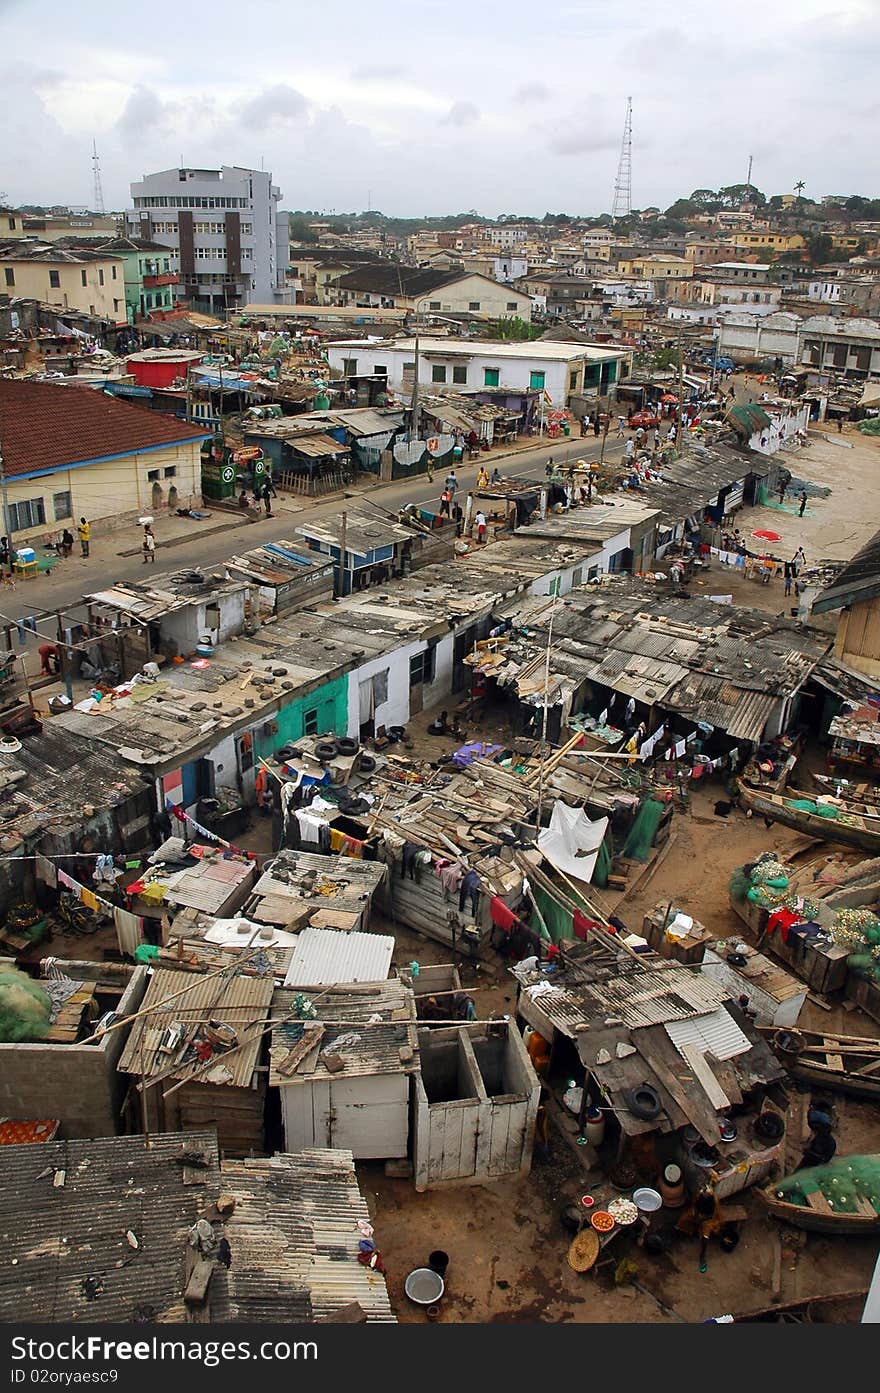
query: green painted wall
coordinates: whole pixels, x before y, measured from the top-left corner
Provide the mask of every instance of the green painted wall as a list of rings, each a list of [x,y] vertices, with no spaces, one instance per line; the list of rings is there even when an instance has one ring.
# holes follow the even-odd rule
[[[326,732],[341,735],[346,734],[348,715],[348,676],[344,675],[327,683],[305,696],[294,698],[274,719],[278,725],[278,732],[268,737],[262,734],[262,725],[254,733],[255,756],[268,758],[275,749],[288,742],[299,740],[304,734],[305,713],[317,710],[317,733],[322,734]]]

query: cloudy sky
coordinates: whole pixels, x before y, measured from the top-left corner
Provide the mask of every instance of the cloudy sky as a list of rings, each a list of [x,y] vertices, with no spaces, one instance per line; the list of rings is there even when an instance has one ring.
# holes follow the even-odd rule
[[[877,132],[880,115],[880,0],[743,0],[711,7],[702,0],[626,0],[619,19],[605,0],[528,0],[321,0],[215,0],[154,7],[121,0],[0,0],[0,190],[13,203],[92,205],[92,138],[98,143],[107,209],[127,206],[129,181],[171,166],[249,165],[273,170],[287,208],[346,211],[370,208],[411,216],[463,211],[597,214],[610,209],[627,94],[634,102],[633,205],[665,205],[693,189],[745,181],[749,153],[754,156],[754,182],[767,193],[788,191],[802,178],[809,196],[857,191],[878,196]]]

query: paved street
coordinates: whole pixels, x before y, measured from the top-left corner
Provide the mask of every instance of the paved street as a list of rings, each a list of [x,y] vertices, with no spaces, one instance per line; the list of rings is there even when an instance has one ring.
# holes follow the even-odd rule
[[[50,575],[18,583],[16,590],[0,595],[0,619],[14,619],[43,610],[77,606],[83,595],[117,580],[143,580],[153,573],[196,565],[211,567],[224,562],[229,556],[268,541],[291,537],[304,519],[338,515],[345,506],[371,510],[367,497],[380,507],[394,512],[407,503],[438,503],[445,475],[437,471],[432,484],[423,475],[413,482],[405,480],[353,491],[345,500],[338,495],[326,501],[305,504],[301,511],[285,511],[283,495],[275,501],[275,516],[258,522],[237,524],[222,531],[211,531],[231,518],[229,514],[215,510],[210,521],[174,522],[174,532],[164,530],[161,517],[155,525],[159,546],[154,567],[144,568],[140,551],[141,530],[137,525],[103,535],[93,528],[90,559],[84,561],[75,554],[67,561],[59,562]],[[573,436],[563,441],[545,441],[505,454],[493,452],[456,469],[463,495],[474,485],[481,463],[491,470],[497,466],[505,476],[543,478],[547,459],[561,464],[578,458],[598,459],[602,440],[591,435],[584,439]],[[606,459],[618,459],[623,447],[613,426],[606,444]],[[161,545],[166,536],[181,536],[177,526],[191,527],[191,540],[171,546]]]

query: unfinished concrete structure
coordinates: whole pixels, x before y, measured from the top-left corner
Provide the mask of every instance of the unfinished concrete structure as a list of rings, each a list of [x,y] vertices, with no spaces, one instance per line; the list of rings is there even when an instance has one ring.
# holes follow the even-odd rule
[[[15,1121],[49,1117],[60,1121],[60,1135],[66,1138],[90,1138],[112,1136],[122,1130],[122,1114],[127,1085],[116,1069],[129,1032],[125,1026],[92,1043],[84,1043],[94,1028],[84,1012],[80,1038],[65,1044],[50,1039],[34,1042],[0,1043],[0,1114]],[[93,984],[97,1015],[112,1009],[122,1016],[133,1014],[141,1004],[148,981],[146,968],[81,961],[57,962],[63,975],[83,983]]]
[[[421,1072],[415,1076],[414,1179],[417,1191],[453,1184],[476,1184],[530,1172],[540,1085],[518,1031],[510,1022],[501,1021],[488,1025],[468,1025],[419,1031]]]

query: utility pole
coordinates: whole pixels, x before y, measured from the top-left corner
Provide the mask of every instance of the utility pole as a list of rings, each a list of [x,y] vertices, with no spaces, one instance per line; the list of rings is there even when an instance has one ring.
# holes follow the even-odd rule
[[[192,390],[191,367],[191,363],[188,359],[186,366],[186,394],[185,417],[186,422],[190,423],[192,419]]]
[[[557,605],[554,603],[549,622],[545,659],[543,700],[542,741],[536,816],[536,828],[540,834],[542,810],[544,794],[544,786],[548,716],[549,681],[553,625]]]
[[[601,445],[600,457],[599,462],[601,467],[604,461],[607,437],[609,432],[611,414],[609,402],[609,408],[605,414],[605,422]]]
[[[13,532],[10,522],[11,515],[8,494],[7,480],[2,452],[2,445],[0,445],[0,489],[2,493],[3,526],[9,549],[8,561],[9,575],[13,575],[13,559],[14,555],[13,542]]]
[[[412,438],[417,441],[420,439],[420,412],[419,389],[419,373],[420,369],[419,352],[419,336],[417,331],[415,335],[414,370],[414,379],[411,406],[411,413],[412,417],[411,428]]]
[[[337,597],[341,598],[345,592],[346,564],[347,532],[347,511],[341,512],[340,545],[339,571],[337,583]]]
[[[224,435],[223,426],[224,389],[223,384],[223,366],[222,361],[219,364],[219,427],[221,435]]]
[[[676,448],[680,453],[683,425],[683,358],[681,329],[679,331],[677,341],[678,365],[678,406],[676,440]]]
[[[632,209],[632,98],[628,96],[625,122],[621,146],[619,162],[613,197],[612,218],[613,223],[630,216]]]

